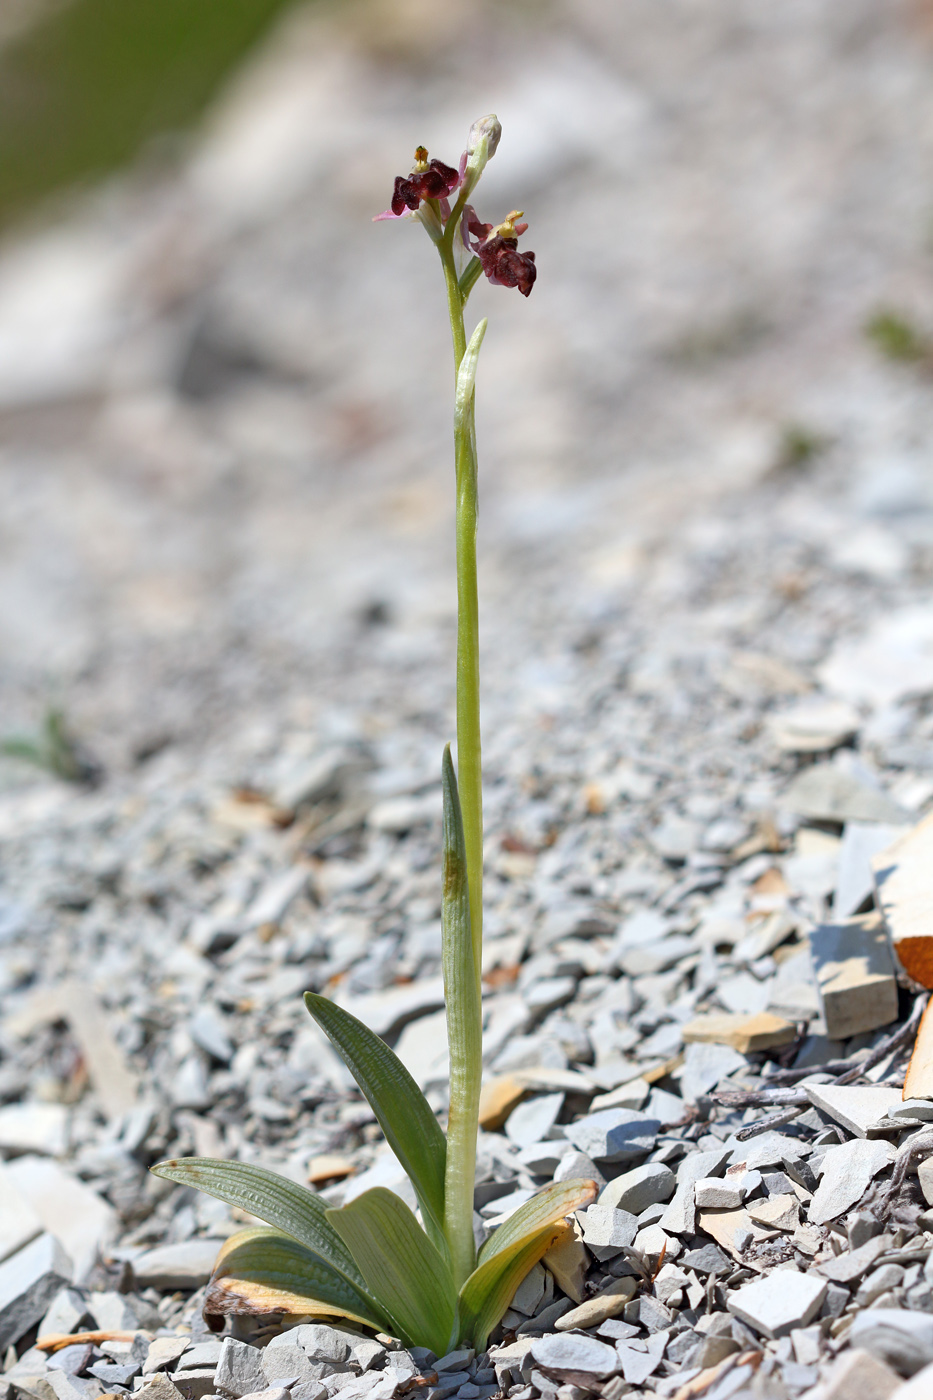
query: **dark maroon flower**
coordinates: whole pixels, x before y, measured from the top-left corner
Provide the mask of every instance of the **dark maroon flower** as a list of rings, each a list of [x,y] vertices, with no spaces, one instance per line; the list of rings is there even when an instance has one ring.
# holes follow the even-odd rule
[[[409,176],[396,176],[390,209],[376,218],[402,217],[407,211],[416,212],[424,200],[445,200],[460,182],[460,172],[436,159],[428,161],[428,151],[423,147],[418,147],[415,153],[415,164]]]
[[[524,297],[529,295],[537,275],[534,252],[518,252],[518,237],[527,230],[527,223],[519,222],[521,211],[512,211],[502,225],[495,226],[477,221],[473,208],[468,206],[464,213],[464,241],[480,260],[486,277],[495,285],[518,288]]]
[[[511,239],[497,236],[482,243],[477,252],[488,280],[495,285],[518,288],[524,297],[529,295],[537,275],[534,252],[518,252],[517,239]]]

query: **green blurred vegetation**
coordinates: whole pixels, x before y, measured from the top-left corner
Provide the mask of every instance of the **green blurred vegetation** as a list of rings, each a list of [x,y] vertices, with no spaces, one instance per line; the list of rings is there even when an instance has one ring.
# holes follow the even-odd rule
[[[294,0],[67,0],[0,50],[0,223],[5,223],[54,190],[106,173],[127,162],[152,138],[190,126],[223,80],[269,25]]]

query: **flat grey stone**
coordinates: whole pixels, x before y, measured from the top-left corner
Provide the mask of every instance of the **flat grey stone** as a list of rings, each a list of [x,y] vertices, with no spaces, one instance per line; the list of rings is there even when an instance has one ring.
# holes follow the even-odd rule
[[[143,1387],[134,1392],[135,1400],[184,1400],[181,1393],[166,1374],[160,1371],[154,1374]]]
[[[851,1345],[866,1350],[905,1377],[912,1376],[933,1361],[933,1316],[927,1313],[888,1308],[871,1308],[856,1314],[849,1336]]]
[[[696,1042],[686,1045],[684,1063],[680,1075],[680,1087],[685,1102],[692,1105],[703,1095],[709,1092],[725,1078],[739,1069],[747,1067],[748,1062],[741,1053],[728,1046],[711,1043]]]
[[[206,1284],[209,1279],[223,1239],[197,1238],[182,1242],[159,1246],[137,1257],[133,1262],[134,1273],[141,1288],[152,1287],[158,1291],[169,1292],[177,1290],[192,1291]]]
[[[781,805],[796,815],[818,821],[884,823],[903,824],[904,816],[902,809],[878,788],[871,786],[858,775],[835,763],[821,763],[805,769],[794,778],[781,799]]]
[[[55,1333],[71,1333],[77,1331],[83,1320],[90,1317],[88,1306],[83,1295],[73,1288],[63,1288],[55,1295],[47,1312],[40,1322],[38,1335],[43,1336]]]
[[[103,1393],[102,1383],[96,1378],[85,1379],[68,1373],[62,1369],[50,1368],[45,1377],[45,1383],[52,1391],[57,1400],[95,1400],[95,1397]]]
[[[892,1144],[882,1140],[857,1138],[848,1142],[829,1148],[824,1155],[820,1169],[820,1184],[809,1205],[808,1217],[811,1224],[824,1224],[837,1218],[859,1202],[875,1176],[894,1161],[895,1150]]]
[[[826,1293],[827,1282],[809,1273],[803,1274],[791,1269],[776,1269],[764,1278],[745,1285],[727,1298],[727,1306],[730,1312],[762,1335],[772,1339],[787,1335],[796,1328],[805,1326],[817,1315]]]
[[[443,977],[421,978],[415,982],[360,996],[343,993],[336,998],[338,1004],[348,1010],[378,1035],[389,1038],[411,1021],[444,1007]]]
[[[729,1165],[745,1164],[748,1170],[761,1170],[767,1167],[785,1166],[789,1162],[793,1162],[810,1155],[811,1149],[810,1144],[774,1131],[769,1131],[748,1141],[740,1142],[733,1138],[729,1139],[727,1145],[730,1152]]]
[[[187,1024],[188,1033],[198,1046],[214,1059],[223,1064],[228,1064],[234,1055],[234,1047],[230,1039],[225,1021],[212,1007],[208,1006],[199,1009]]]
[[[131,1388],[131,1381],[140,1374],[141,1368],[138,1362],[121,1363],[101,1361],[88,1366],[88,1373],[101,1381],[109,1393],[115,1385]]]
[[[312,1361],[324,1362],[336,1367],[343,1364],[356,1340],[353,1336],[329,1325],[318,1323],[302,1325],[294,1329],[291,1334],[294,1340]]]
[[[635,1216],[627,1212],[597,1203],[578,1215],[583,1223],[583,1243],[600,1259],[612,1257],[631,1245],[638,1230],[638,1223]]]
[[[17,1153],[31,1152],[54,1157],[63,1155],[67,1147],[70,1117],[68,1109],[61,1104],[30,1102],[10,1104],[0,1108],[0,1148]]]
[[[318,1383],[331,1368],[325,1363],[312,1361],[298,1344],[294,1334],[296,1329],[290,1329],[273,1337],[261,1353],[261,1364],[264,1375],[270,1384],[278,1382],[287,1385],[297,1378],[298,1383]]]
[[[846,823],[841,842],[833,909],[834,919],[845,919],[857,912],[873,892],[874,884],[871,859],[909,830],[908,826],[901,824],[858,822],[851,821]]]
[[[580,1372],[603,1378],[617,1374],[621,1367],[620,1359],[615,1348],[594,1338],[571,1333],[549,1334],[534,1340],[531,1350],[532,1356],[537,1364],[550,1370]]]
[[[889,1109],[900,1107],[903,1102],[901,1090],[881,1085],[844,1085],[803,1083],[803,1087],[811,1103],[822,1112],[861,1138],[882,1136],[893,1131],[887,1119]]]
[[[0,1165],[0,1261],[15,1253],[43,1232],[43,1223],[28,1197],[16,1185],[5,1166]]]
[[[663,1332],[659,1331],[648,1338],[644,1350],[637,1349],[625,1340],[620,1340],[615,1343],[625,1382],[630,1385],[641,1386],[656,1371],[663,1357],[668,1338]]]
[[[868,1240],[857,1248],[847,1251],[836,1257],[826,1260],[814,1268],[814,1272],[838,1284],[852,1284],[861,1278],[873,1265],[881,1254],[893,1247],[894,1237],[888,1234],[880,1234]]]
[[[50,1369],[60,1369],[72,1375],[77,1375],[85,1369],[92,1359],[93,1347],[89,1342],[66,1345],[50,1355],[48,1363]]]
[[[595,1180],[598,1187],[603,1187],[605,1183],[605,1178],[591,1158],[586,1154],[576,1150],[565,1152],[561,1158],[553,1173],[553,1179],[555,1183],[574,1179]]]
[[[221,1355],[215,1370],[215,1389],[240,1400],[243,1395],[263,1389],[267,1380],[262,1367],[262,1352],[257,1348],[232,1337],[225,1337],[222,1344]]]
[[[209,1366],[213,1371],[217,1366],[221,1358],[222,1346],[220,1339],[211,1339],[195,1343],[189,1346],[179,1359],[176,1371],[199,1369]]]
[[[639,1215],[650,1205],[669,1200],[675,1188],[675,1177],[670,1168],[660,1163],[644,1163],[614,1179],[601,1192],[598,1203]]]
[[[179,1359],[190,1344],[190,1336],[164,1336],[156,1338],[150,1343],[142,1369],[144,1376],[148,1376],[165,1369]],[[102,1329],[109,1331],[130,1330],[135,1327],[135,1323],[124,1320],[117,1323],[99,1321],[101,1314],[94,1312]],[[101,1313],[105,1314],[105,1309],[101,1309]],[[118,1298],[122,1295],[113,1295]]]
[[[545,1138],[556,1122],[563,1106],[565,1096],[562,1092],[538,1096],[520,1103],[511,1113],[505,1127],[506,1136],[518,1147],[524,1148],[540,1142]]]
[[[383,1360],[386,1353],[386,1347],[374,1339],[363,1338],[356,1341],[351,1349],[350,1360],[359,1366],[364,1373]]]
[[[730,1158],[730,1147],[725,1144],[721,1147],[703,1151],[689,1152],[678,1164],[676,1175],[677,1185],[692,1184],[703,1178],[720,1176],[723,1168]]]
[[[510,1304],[512,1310],[529,1318],[535,1315],[544,1302],[547,1291],[548,1277],[542,1265],[538,1262],[525,1276],[515,1293]]]
[[[72,1263],[56,1238],[45,1232],[0,1265],[0,1351],[4,1351],[42,1318],[56,1294],[71,1281]]]
[[[186,1400],[203,1400],[207,1397],[214,1395],[214,1369],[211,1365],[182,1371],[176,1370],[172,1378]]]
[[[443,1356],[433,1363],[433,1369],[439,1374],[446,1372],[457,1372],[466,1370],[475,1357],[475,1348],[459,1348]]]
[[[660,1127],[658,1120],[632,1110],[614,1108],[587,1115],[565,1129],[565,1135],[573,1145],[596,1161],[615,1162],[642,1155],[652,1150]]]
[[[695,1202],[698,1209],[740,1209],[744,1199],[744,1194],[738,1182],[719,1178],[702,1178],[694,1184]]]
[[[693,1269],[696,1273],[704,1275],[730,1273],[733,1265],[715,1244],[710,1243],[700,1248],[689,1251],[681,1257],[680,1262],[682,1267]]]

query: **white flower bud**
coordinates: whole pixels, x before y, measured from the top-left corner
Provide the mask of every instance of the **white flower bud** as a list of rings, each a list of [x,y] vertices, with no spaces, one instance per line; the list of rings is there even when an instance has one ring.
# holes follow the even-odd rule
[[[502,129],[498,119],[493,113],[474,122],[470,129],[465,156],[465,164],[462,182],[468,193],[472,190],[482,173],[488,160],[494,155],[498,146]]]

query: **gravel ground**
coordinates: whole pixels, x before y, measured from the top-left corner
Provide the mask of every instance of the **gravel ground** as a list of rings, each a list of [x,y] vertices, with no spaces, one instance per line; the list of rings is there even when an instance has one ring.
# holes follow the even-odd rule
[[[933,1359],[933,1214],[921,1170],[931,1102],[901,1103],[918,987],[884,969],[847,1021],[828,999],[826,929],[872,904],[870,859],[933,807],[933,480],[926,320],[933,322],[929,211],[931,25],[924,5],[671,6],[586,0],[532,16],[522,7],[362,5],[297,12],[190,150],[76,201],[57,222],[9,237],[0,262],[0,634],[4,727],[28,729],[51,698],[62,705],[101,777],[83,790],[6,763],[0,775],[0,1145],[10,1218],[0,1215],[0,1331],[9,1397],[75,1400],[145,1390],[145,1400],[241,1396],[289,1381],[293,1398],[518,1395],[850,1397],[886,1394]],[[541,275],[529,301],[483,285],[474,300],[491,319],[478,379],[487,846],[486,1105],[475,1206],[485,1231],[554,1176],[591,1175],[605,1191],[579,1218],[575,1245],[523,1284],[488,1355],[438,1359],[322,1327],[212,1337],[199,1312],[217,1242],[240,1226],[235,1211],[146,1175],[155,1159],[194,1152],[261,1162],[342,1201],[376,1183],[411,1193],[364,1102],[303,1011],[302,989],[327,990],[393,1043],[443,1114],[447,1069],[439,975],[439,759],[453,726],[453,614],[448,367],[440,280],[419,230],[368,223],[417,141],[454,160],[470,119],[495,108],[504,138],[482,188],[485,218],[524,206]],[[886,308],[917,325],[912,360],[884,357],[863,328]],[[108,1332],[46,1360],[36,1335]]]

